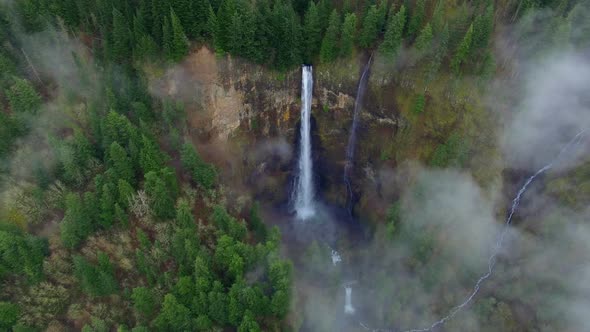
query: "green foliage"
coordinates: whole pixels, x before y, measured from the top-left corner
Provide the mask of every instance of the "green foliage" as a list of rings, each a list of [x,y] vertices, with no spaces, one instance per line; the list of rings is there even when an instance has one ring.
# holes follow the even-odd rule
[[[493,31],[494,17],[494,7],[491,3],[486,9],[484,15],[478,15],[475,20],[473,24],[473,37],[472,46],[474,50],[485,48],[487,47],[491,36]]]
[[[107,163],[110,167],[109,170],[113,176],[113,181],[123,180],[129,183],[134,183],[135,179],[132,161],[123,147],[116,142],[113,142],[109,149]]]
[[[473,40],[473,25],[471,25],[465,34],[465,35],[457,50],[455,55],[451,63],[451,67],[454,73],[458,75],[461,69],[461,65],[468,60],[471,53]]]
[[[330,15],[329,24],[326,33],[322,42],[320,53],[320,61],[323,63],[327,63],[332,61],[336,59],[338,55],[338,41],[339,35],[341,28],[341,18],[339,14],[335,8]]]
[[[20,311],[17,305],[12,303],[6,302],[0,302],[0,329],[8,331],[13,327],[17,321],[20,315]]]
[[[167,58],[173,61],[177,62],[184,58],[188,52],[189,43],[179,19],[172,8],[170,11],[170,18],[171,30],[167,37],[165,34],[164,38],[167,38],[164,43],[167,45]]]
[[[137,287],[133,289],[131,297],[133,304],[134,308],[145,317],[150,317],[154,313],[157,306],[157,302],[152,290],[148,288],[144,287]]]
[[[363,19],[362,27],[359,38],[359,46],[366,48],[370,48],[376,40],[380,31],[380,14],[378,9],[376,5],[370,6]]]
[[[348,13],[345,17],[342,29],[342,33],[340,41],[340,57],[348,57],[351,55],[354,48],[354,42],[356,38],[357,20],[355,13]]]
[[[43,268],[42,266],[44,257],[48,254],[48,243],[44,240],[31,235],[23,234],[19,229],[3,226],[0,230],[0,281],[6,277],[12,275],[21,277],[24,276],[28,282],[37,282],[41,280],[43,276]]]
[[[110,47],[111,55],[114,61],[120,62],[127,61],[131,56],[131,31],[129,27],[129,22],[125,18],[122,13],[117,10],[118,9],[113,9],[112,14],[113,18],[113,22],[112,39],[110,43]]]
[[[87,212],[93,208],[86,208],[82,200],[78,194],[71,193],[66,196],[66,208],[64,217],[60,224],[61,237],[63,245],[69,248],[74,248],[84,240],[90,233],[93,229],[92,218]]]
[[[14,83],[5,93],[8,99],[10,107],[13,112],[22,114],[24,113],[35,114],[41,105],[41,98],[27,79],[14,78]]]
[[[433,38],[433,32],[430,24],[428,23],[422,30],[417,38],[415,42],[415,46],[418,51],[428,51],[430,48]]]
[[[151,171],[145,174],[145,182],[144,187],[152,202],[151,206],[155,216],[162,220],[174,218],[175,212],[175,207],[174,209],[178,188],[175,176],[174,171],[168,168],[162,168],[159,172]]]
[[[216,185],[217,179],[217,172],[214,166],[203,161],[192,144],[188,143],[185,143],[182,148],[181,153],[181,159],[183,168],[189,172],[193,181],[207,189],[212,189]]]
[[[310,1],[309,6],[305,14],[304,21],[303,29],[304,41],[304,63],[311,63],[315,58],[319,52],[322,39],[322,35],[321,20],[318,9],[314,1]]]
[[[425,6],[426,0],[418,0],[415,5],[412,11],[411,10],[410,20],[408,25],[408,29],[407,33],[410,38],[415,38],[417,34],[421,29],[425,19]]]
[[[192,323],[190,317],[190,310],[179,302],[173,294],[167,294],[164,299],[160,313],[156,319],[155,325],[161,330],[182,331],[186,331],[191,330]]]
[[[467,160],[469,149],[467,142],[457,133],[453,133],[444,144],[438,145],[434,152],[433,156],[431,158],[430,165],[436,167],[440,167],[442,168],[451,166],[462,167]]]
[[[94,297],[106,296],[115,293],[119,287],[114,275],[114,269],[110,262],[109,258],[104,252],[98,252],[98,264],[92,264],[83,257],[78,255],[74,256],[73,260],[74,264],[74,272],[79,282],[81,289],[87,294]]]
[[[412,112],[417,115],[423,113],[426,102],[425,95],[423,94],[419,94],[416,98],[414,105],[412,109]]]
[[[401,45],[402,41],[403,33],[406,22],[406,10],[404,5],[402,5],[397,13],[390,18],[386,28],[384,39],[381,45],[379,50],[385,55],[391,57],[395,57]],[[393,14],[393,5],[391,11]]]
[[[396,202],[388,209],[387,214],[387,221],[386,230],[389,237],[392,238],[397,234],[401,219],[401,204],[398,202]]]

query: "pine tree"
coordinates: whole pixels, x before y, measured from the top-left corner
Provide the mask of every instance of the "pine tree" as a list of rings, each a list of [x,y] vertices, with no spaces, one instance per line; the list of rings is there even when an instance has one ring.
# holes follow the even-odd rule
[[[406,10],[404,5],[402,5],[397,13],[390,18],[387,27],[382,44],[380,46],[380,51],[385,55],[391,57],[395,57],[401,45],[402,41],[403,33],[406,21]],[[393,12],[393,8],[389,12]]]
[[[216,47],[220,47],[216,52],[228,52],[231,40],[231,32],[232,19],[236,11],[236,0],[223,0],[218,10],[217,15],[217,30],[215,35]]]
[[[420,30],[423,24],[425,17],[425,0],[418,0],[416,4],[414,9],[412,10],[411,15],[410,21],[408,27],[408,35],[410,38],[414,38]]]
[[[335,60],[338,54],[338,39],[341,28],[341,18],[339,14],[335,8],[330,15],[329,24],[324,37],[321,48],[320,53],[320,62],[327,63]]]
[[[366,48],[370,48],[378,37],[380,16],[377,6],[373,5],[369,7],[369,8],[364,18],[360,35],[359,40],[359,46]]]
[[[356,29],[357,21],[355,13],[348,13],[345,17],[342,29],[342,33],[340,43],[340,56],[344,57],[348,57],[351,55],[354,48],[354,41],[356,37]]]
[[[156,301],[155,297],[150,289],[145,287],[137,287],[133,289],[131,297],[135,309],[139,312],[146,317],[150,317],[154,312],[156,308]]]
[[[210,4],[209,0],[193,0],[192,2],[193,20],[191,30],[191,35],[197,39],[202,40],[206,36],[207,28],[207,24],[209,16],[209,10]]]
[[[447,54],[448,50],[449,36],[449,31],[448,24],[445,24],[441,32],[437,38],[436,42],[436,46],[430,58],[430,61],[427,65],[426,72],[426,80],[429,81],[433,80],[435,76],[438,72],[444,58]]]
[[[422,30],[419,35],[417,39],[416,38],[415,46],[418,51],[428,51],[433,38],[433,34],[432,29],[430,24],[428,23]]]
[[[434,9],[432,19],[432,28],[434,33],[437,34],[441,33],[443,28],[445,24],[444,20],[445,8],[445,1],[443,0],[438,0]]]
[[[173,61],[178,62],[188,54],[189,43],[179,19],[176,15],[173,9],[170,10],[171,24],[171,35],[168,37],[172,39],[168,42],[169,48],[168,58]]]
[[[122,179],[129,183],[134,183],[134,172],[131,159],[128,155],[124,148],[120,146],[117,142],[113,142],[109,148],[108,159],[108,164],[113,172],[114,177],[113,181],[118,181],[118,179]]]
[[[303,34],[305,36],[304,41],[304,61],[307,63],[311,63],[319,51],[322,35],[321,22],[318,9],[314,2],[311,1],[307,10],[304,17]]]
[[[82,200],[78,194],[72,194],[74,193],[66,195],[66,208],[64,217],[60,225],[61,238],[64,245],[69,248],[74,248],[87,237],[91,229],[91,218],[86,213]]]
[[[117,9],[113,9],[112,13],[113,17],[112,39],[110,45],[111,56],[114,61],[121,62],[125,61],[130,58],[131,42],[131,32],[129,28],[127,20],[124,17]]]
[[[150,171],[145,176],[145,185],[144,185],[146,192],[151,199],[152,203],[152,209],[156,217],[163,220],[173,218],[175,214],[175,204],[176,197],[174,191],[173,193],[174,188],[171,188],[167,183],[166,178],[165,180],[160,172]]]
[[[30,83],[30,82],[25,79],[14,78],[14,84],[5,92],[8,99],[11,110],[15,113],[36,113],[41,104],[41,98]]]
[[[207,21],[206,28],[206,36],[207,36],[212,39],[214,45],[216,49],[221,49],[219,42],[218,35],[219,37],[219,25],[217,20],[217,16],[212,6],[209,6],[208,11]]]
[[[479,49],[486,48],[493,30],[494,8],[492,3],[486,9],[484,15],[477,16],[474,22],[473,27],[473,49]]]
[[[455,74],[459,74],[461,65],[467,60],[470,54],[472,48],[473,38],[473,25],[471,25],[465,34],[463,39],[458,48],[454,57],[451,62],[451,68]]]
[[[138,11],[133,19],[133,38],[134,42],[133,53],[135,60],[146,59],[150,59],[154,57],[158,48],[153,39],[149,34],[146,27],[146,20],[141,11]]]

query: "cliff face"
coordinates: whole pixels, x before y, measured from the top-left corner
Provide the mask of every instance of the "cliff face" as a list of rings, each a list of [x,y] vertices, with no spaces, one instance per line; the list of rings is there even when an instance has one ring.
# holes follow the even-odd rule
[[[185,103],[193,140],[211,147],[222,148],[228,153],[212,153],[207,157],[223,169],[224,178],[234,184],[240,182],[255,190],[254,195],[278,202],[287,202],[288,189],[297,153],[301,99],[301,73],[298,69],[285,73],[272,72],[261,67],[228,57],[218,57],[206,48],[201,48],[180,65],[169,70],[152,85],[155,93],[181,100]],[[325,198],[333,202],[344,203],[345,191],[342,181],[346,146],[348,142],[359,75],[365,60],[360,58],[345,62],[314,68],[314,97],[312,106],[314,162],[319,190]],[[374,164],[380,160],[380,154],[393,137],[398,125],[398,119],[393,92],[384,97],[383,91],[388,88],[387,83],[371,81],[365,95],[361,118],[355,165],[354,185],[358,196],[362,196],[361,188],[374,187]]]

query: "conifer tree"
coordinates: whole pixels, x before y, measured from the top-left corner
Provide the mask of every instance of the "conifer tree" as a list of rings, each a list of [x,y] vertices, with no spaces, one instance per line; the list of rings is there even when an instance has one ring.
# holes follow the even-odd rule
[[[346,14],[343,25],[340,43],[340,56],[347,57],[351,55],[354,48],[354,41],[356,37],[356,29],[357,21],[355,13]]]
[[[121,62],[125,61],[130,58],[131,42],[131,32],[129,28],[127,20],[124,17],[117,9],[113,9],[112,13],[113,17],[112,40],[110,44],[110,49],[113,61]]]
[[[428,50],[433,38],[433,34],[432,29],[430,24],[428,23],[422,30],[419,35],[417,39],[416,38],[415,46],[418,51],[428,51]]]
[[[108,157],[108,163],[111,167],[110,170],[112,170],[114,176],[114,180],[122,179],[129,183],[134,183],[134,173],[133,166],[132,162],[124,148],[116,142],[113,142],[109,148]]]
[[[318,9],[316,5],[313,1],[310,1],[309,7],[305,14],[304,21],[303,29],[304,43],[304,62],[311,63],[319,51],[322,36],[321,21]]]
[[[415,6],[411,12],[410,19],[408,27],[408,36],[411,38],[415,38],[422,26],[425,18],[425,0],[418,0],[415,5]]]
[[[228,52],[230,44],[232,31],[231,32],[232,19],[236,11],[236,0],[222,0],[221,4],[218,10],[216,18],[217,18],[217,26],[215,38],[216,43],[216,47],[220,47],[216,52]]]
[[[493,31],[493,24],[494,8],[492,3],[486,9],[484,15],[478,15],[475,20],[473,26],[473,49],[481,49],[487,47],[490,37]]]
[[[471,25],[465,34],[464,37],[459,46],[454,57],[451,62],[451,68],[455,74],[459,74],[461,65],[467,60],[470,54],[472,48],[473,38],[473,25]]]
[[[377,6],[373,5],[369,7],[369,8],[363,20],[361,31],[359,39],[359,46],[366,48],[370,48],[378,37],[379,29],[380,15]]]
[[[169,59],[178,62],[188,54],[189,43],[187,38],[183,30],[182,24],[179,19],[172,8],[170,11],[171,21],[171,41],[167,44],[169,44]]]
[[[332,61],[337,58],[338,52],[338,39],[341,28],[341,19],[339,14],[335,8],[330,15],[329,24],[326,33],[322,42],[320,53],[320,62],[327,63]]]
[[[41,104],[41,99],[33,87],[30,82],[25,79],[14,78],[14,84],[6,91],[6,95],[8,99],[11,110],[15,113],[36,113]]]
[[[432,22],[432,29],[434,34],[438,34],[442,32],[442,28],[443,29],[445,24],[444,19],[445,9],[444,4],[445,6],[445,1],[443,0],[438,0],[435,6],[431,22]]]
[[[382,44],[380,46],[380,50],[383,54],[387,56],[392,57],[396,56],[398,52],[402,42],[403,33],[406,21],[406,10],[404,5],[402,5],[397,13],[390,18],[387,27]],[[393,6],[392,9],[390,12],[393,12]]]

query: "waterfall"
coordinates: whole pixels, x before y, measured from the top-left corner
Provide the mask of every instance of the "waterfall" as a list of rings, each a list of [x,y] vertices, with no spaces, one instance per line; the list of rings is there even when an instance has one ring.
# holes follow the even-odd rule
[[[336,266],[340,261],[341,263],[342,259],[340,255],[337,251],[332,249],[331,256],[331,261],[332,259],[333,266]]]
[[[346,206],[350,214],[352,214],[353,204],[353,194],[350,176],[351,178],[352,173],[357,136],[358,118],[362,105],[362,101],[367,83],[368,79],[368,74],[372,58],[372,54],[364,67],[358,84],[356,97],[354,106],[352,126],[346,151],[346,158],[344,172],[344,180],[347,190],[347,201]]]
[[[539,176],[551,169],[572,146],[579,143],[582,139],[585,130],[582,130],[562,148],[556,157],[549,163],[538,170],[526,180],[517,193],[512,202],[510,211],[505,221],[502,229],[492,250],[492,253],[488,259],[488,265],[487,272],[480,276],[470,293],[466,296],[462,302],[454,307],[443,317],[433,323],[429,326],[424,328],[406,330],[403,332],[427,332],[435,330],[444,324],[472,303],[475,297],[478,293],[483,283],[491,277],[493,273],[499,253],[502,248],[514,215],[518,209],[522,196],[527,190],[530,184]],[[359,321],[359,325],[367,330],[378,331],[391,331],[387,329],[371,329],[365,324]]]
[[[302,66],[302,91],[301,96],[302,100],[301,113],[300,136],[300,147],[298,165],[298,173],[296,181],[294,199],[294,206],[296,213],[298,219],[307,219],[311,217],[315,214],[314,198],[313,177],[311,142],[311,110],[313,82],[312,66]]]
[[[353,314],[355,311],[354,307],[352,305],[352,301],[351,297],[352,293],[352,289],[350,286],[346,286],[345,289],[345,307],[344,309],[346,314]]]

